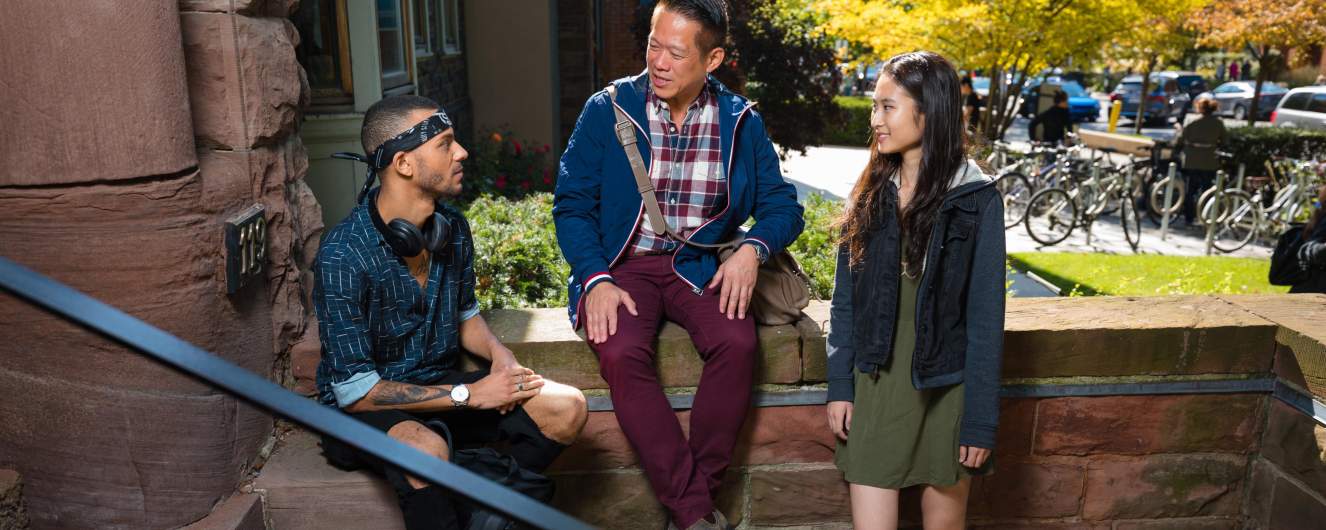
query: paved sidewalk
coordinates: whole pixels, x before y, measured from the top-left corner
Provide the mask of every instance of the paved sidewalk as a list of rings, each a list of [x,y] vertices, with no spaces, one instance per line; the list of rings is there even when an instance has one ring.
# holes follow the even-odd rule
[[[820,193],[835,200],[847,197],[869,158],[866,148],[825,146],[808,148],[805,156],[793,152],[782,164],[783,175],[796,186],[800,199],[809,193]],[[1085,229],[1075,229],[1071,236],[1059,244],[1051,247],[1042,247],[1028,236],[1021,224],[1006,231],[1008,252],[1029,252],[1033,251],[1126,254],[1133,252],[1125,240],[1117,218],[1101,218],[1092,226],[1091,243],[1087,245]],[[1173,229],[1162,242],[1159,230],[1144,219],[1142,240],[1138,253],[1183,256],[1199,256],[1204,254],[1204,232],[1199,229]],[[1250,244],[1237,252],[1227,255],[1270,259],[1271,246]],[[1225,255],[1214,250],[1213,255]]]

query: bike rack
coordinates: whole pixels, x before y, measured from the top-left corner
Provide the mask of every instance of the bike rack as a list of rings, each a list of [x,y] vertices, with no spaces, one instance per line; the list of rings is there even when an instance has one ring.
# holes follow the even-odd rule
[[[1173,194],[1176,175],[1176,166],[1173,162],[1169,162],[1167,172],[1167,180],[1165,188],[1164,208],[1161,214],[1161,234],[1160,238],[1163,242],[1167,240],[1169,224],[1169,220],[1171,216],[1170,211],[1173,206]]]

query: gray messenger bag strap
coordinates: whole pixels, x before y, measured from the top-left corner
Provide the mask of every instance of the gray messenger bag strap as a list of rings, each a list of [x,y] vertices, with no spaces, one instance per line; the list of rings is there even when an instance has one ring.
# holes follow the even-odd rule
[[[764,325],[782,325],[796,322],[809,302],[809,279],[793,256],[785,251],[769,257],[760,267],[749,310],[757,322]],[[655,190],[637,146],[637,139],[634,125],[616,103],[615,86],[609,85],[606,89],[612,101],[616,117],[615,134],[625,153],[637,184],[651,228],[657,233],[663,233],[684,244],[701,248],[717,250],[720,261],[724,261],[733,254],[746,238],[740,233],[732,240],[717,244],[705,244],[691,241],[671,228],[662,213],[654,193]]]

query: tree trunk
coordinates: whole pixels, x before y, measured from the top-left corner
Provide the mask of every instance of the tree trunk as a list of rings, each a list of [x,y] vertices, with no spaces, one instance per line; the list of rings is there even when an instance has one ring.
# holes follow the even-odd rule
[[[1156,55],[1151,55],[1145,64],[1145,68],[1142,74],[1142,84],[1138,107],[1135,119],[1134,129],[1134,133],[1140,135],[1145,121],[1145,114],[1149,96],[1150,86],[1150,75],[1155,67]]]
[[[1002,115],[999,123],[998,138],[1003,139],[1008,129],[1016,117],[1018,109],[1015,107],[1011,109],[1007,109],[1006,113]],[[1025,66],[1020,71],[1019,76],[1016,81],[1010,84],[1009,92],[1010,96],[1015,98],[1020,95],[1025,85],[1028,76]]]
[[[1247,126],[1255,126],[1255,122],[1259,111],[1260,101],[1263,85],[1268,75],[1268,71],[1271,67],[1272,58],[1269,53],[1269,47],[1263,46],[1260,54],[1255,54],[1258,61],[1258,71],[1254,88],[1254,95],[1250,106],[1250,110],[1247,117],[1248,121]]]

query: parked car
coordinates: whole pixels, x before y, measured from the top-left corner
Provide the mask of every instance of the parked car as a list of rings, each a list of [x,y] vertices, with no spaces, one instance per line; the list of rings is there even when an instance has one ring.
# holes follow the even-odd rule
[[[1311,86],[1297,88],[1289,91],[1280,101],[1275,110],[1271,113],[1270,120],[1273,125],[1279,127],[1297,127],[1309,129],[1326,130],[1326,86]]]
[[[1247,113],[1251,112],[1255,86],[1255,82],[1249,81],[1235,81],[1222,84],[1211,91],[1202,93],[1201,96],[1209,96],[1215,99],[1219,105],[1217,113],[1223,116],[1230,116],[1237,120],[1243,120],[1247,118]],[[1267,120],[1275,107],[1289,90],[1274,83],[1267,82],[1263,83],[1261,96],[1258,106],[1258,120]]]
[[[1061,89],[1068,95],[1069,110],[1072,121],[1094,121],[1100,119],[1101,109],[1100,104],[1082,85],[1075,81],[1067,81],[1052,77],[1046,80],[1033,80],[1023,89],[1020,114],[1029,117],[1035,115],[1037,108],[1038,94],[1043,83],[1059,84]]]
[[[1177,119],[1191,100],[1191,96],[1181,89],[1180,80],[1173,76],[1168,76],[1168,71],[1151,75],[1150,91],[1146,96],[1145,119],[1149,122],[1167,123],[1171,118]],[[1122,101],[1121,116],[1135,120],[1142,100],[1142,76],[1134,75],[1125,77],[1110,94],[1110,101]],[[1195,82],[1189,79],[1190,86]]]
[[[990,79],[989,77],[979,76],[972,76],[972,87],[974,91],[982,101],[987,100],[989,95]]]
[[[1172,80],[1176,82],[1180,91],[1188,95],[1190,99],[1194,98],[1199,94],[1208,90],[1208,86],[1205,80],[1201,75],[1194,72],[1182,71],[1164,71],[1152,73],[1153,79],[1157,78],[1162,79],[1167,81]]]

